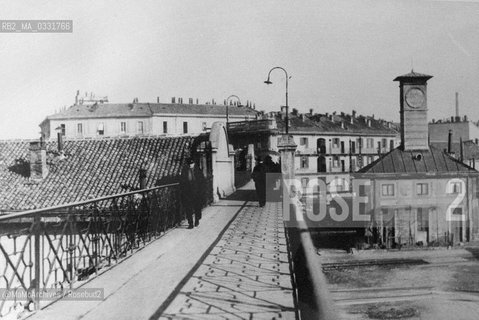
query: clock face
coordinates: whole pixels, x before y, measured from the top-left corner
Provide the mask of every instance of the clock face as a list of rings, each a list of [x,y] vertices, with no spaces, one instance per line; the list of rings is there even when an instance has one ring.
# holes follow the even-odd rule
[[[417,88],[410,88],[406,93],[405,98],[408,105],[413,108],[418,108],[423,106],[425,102],[425,97],[424,93],[421,89]]]

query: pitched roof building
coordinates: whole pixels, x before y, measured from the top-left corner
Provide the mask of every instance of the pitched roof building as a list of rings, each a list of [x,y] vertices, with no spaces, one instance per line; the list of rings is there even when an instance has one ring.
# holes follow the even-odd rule
[[[195,139],[192,135],[182,137],[157,137],[102,139],[68,140],[63,143],[63,152],[58,152],[57,143],[52,141],[42,144],[36,143],[36,149],[30,146],[31,141],[0,141],[0,213],[41,208],[91,199],[120,193],[139,188],[139,173],[140,167],[146,169],[146,176],[145,187],[153,187],[159,179],[178,175],[184,162]],[[40,168],[32,166],[32,153],[45,158],[39,164]],[[37,175],[39,168],[43,175]]]
[[[136,99],[131,103],[109,103],[102,100],[85,103],[77,98],[74,105],[64,110],[49,116],[40,124],[42,135],[46,139],[56,138],[58,132],[67,139],[80,138],[156,135],[198,134],[207,131],[215,121],[225,121],[228,116],[230,122],[256,119],[257,112],[249,106],[230,105],[202,104],[194,103],[192,98],[188,104],[184,103],[180,97],[179,102],[174,99],[169,103],[141,103]]]
[[[478,206],[479,172],[459,161],[443,150],[429,145],[427,114],[427,81],[433,77],[426,75],[413,72],[394,79],[400,83],[401,145],[360,170],[356,177],[370,181],[370,189],[368,194],[372,207],[373,236],[375,241],[388,247],[419,244],[449,244],[477,239],[479,235],[479,210]]]

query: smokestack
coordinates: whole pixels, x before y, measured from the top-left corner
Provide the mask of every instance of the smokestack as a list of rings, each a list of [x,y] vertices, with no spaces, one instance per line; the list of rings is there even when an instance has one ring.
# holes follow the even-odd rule
[[[448,137],[448,148],[447,150],[448,154],[451,154],[452,150],[452,137],[453,133],[452,130],[449,130]]]
[[[456,118],[459,118],[460,117],[459,110],[459,93],[457,92],[455,92],[455,114]]]
[[[39,141],[31,142],[29,147],[30,155],[30,178],[33,180],[41,180],[45,178],[48,174],[48,169],[46,161],[47,156],[46,155],[46,144],[41,140]]]
[[[461,136],[460,139],[460,161],[463,162],[464,160],[463,144],[463,141]]]

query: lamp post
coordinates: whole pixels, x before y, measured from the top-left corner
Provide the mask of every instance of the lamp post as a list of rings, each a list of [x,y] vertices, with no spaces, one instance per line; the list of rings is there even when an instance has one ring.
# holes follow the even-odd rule
[[[290,133],[289,132],[289,116],[288,97],[288,79],[289,79],[287,71],[284,68],[280,67],[274,67],[269,71],[267,80],[263,82],[269,85],[273,83],[270,80],[270,76],[272,71],[276,69],[280,69],[280,70],[284,71],[286,79],[286,95],[285,93],[286,101],[286,106],[285,104],[286,110],[285,120],[286,128],[286,134]]]
[[[237,99],[238,103],[238,107],[241,107],[241,102],[239,97],[235,95],[230,95],[230,96],[226,98],[225,102],[226,106],[226,124],[228,127],[229,119],[229,101],[233,98]]]

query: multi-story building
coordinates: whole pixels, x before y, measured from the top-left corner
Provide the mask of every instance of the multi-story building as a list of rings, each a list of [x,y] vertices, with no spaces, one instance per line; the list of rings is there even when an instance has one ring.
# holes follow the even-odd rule
[[[215,121],[226,121],[226,117],[231,122],[255,119],[257,112],[249,106],[240,106],[235,104],[227,105],[218,105],[214,102],[207,104],[198,104],[198,100],[194,101],[190,98],[188,103],[183,103],[183,98],[172,98],[172,103],[141,103],[135,98],[132,103],[108,103],[107,98],[82,100],[78,98],[78,93],[73,106],[49,116],[40,124],[42,135],[46,140],[56,136],[59,132],[66,138],[90,138],[128,136],[197,134],[207,131]]]
[[[459,161],[443,150],[433,147],[429,142],[427,115],[427,82],[432,76],[412,72],[394,79],[400,83],[401,146],[360,170],[357,178],[368,179],[371,187],[368,196],[372,205],[374,237],[377,242],[389,245],[442,243],[447,244],[477,239],[479,235],[479,212],[478,208],[479,172]]]
[[[313,114],[313,109],[307,114],[301,114],[295,109],[289,115],[289,133],[297,145],[295,156],[295,175],[306,177],[313,175],[325,176],[328,182],[356,171],[379,158],[383,154],[387,153],[399,145],[399,135],[396,124],[372,117],[357,115],[354,111],[350,116],[344,113],[338,114]],[[236,149],[240,148],[245,149],[247,144],[254,144],[254,148],[250,148],[250,152],[254,149],[254,154],[273,154],[273,160],[277,160],[278,143],[285,130],[285,112],[272,112],[262,116],[261,120],[230,124],[230,138]],[[347,188],[346,182],[343,188]]]

